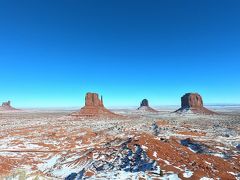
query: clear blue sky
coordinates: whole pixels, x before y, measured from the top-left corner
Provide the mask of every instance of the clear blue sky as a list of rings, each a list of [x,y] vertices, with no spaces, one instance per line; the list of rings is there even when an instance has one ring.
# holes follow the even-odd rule
[[[198,92],[203,96],[205,104],[218,103],[240,103],[240,0],[234,0],[148,0],[58,0],[0,0],[0,101],[11,100],[16,107],[34,107],[79,106],[83,105],[84,96],[87,91],[97,92],[103,95],[106,106],[127,106],[138,105],[143,98],[148,98],[151,105],[161,105],[180,104],[180,97],[186,92]]]

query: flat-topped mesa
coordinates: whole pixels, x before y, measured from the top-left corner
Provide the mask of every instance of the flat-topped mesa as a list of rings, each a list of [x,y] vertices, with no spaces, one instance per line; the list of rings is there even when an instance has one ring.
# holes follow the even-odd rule
[[[154,112],[158,112],[158,111],[154,109],[149,106],[149,103],[147,99],[143,99],[140,104],[140,106],[137,110],[145,111]]]
[[[197,93],[186,93],[185,95],[181,97],[181,108],[202,108],[203,106],[203,101],[201,96]]]
[[[181,108],[176,111],[181,113],[191,111],[192,113],[201,114],[206,114],[210,115],[211,114],[215,114],[215,112],[209,110],[203,106],[203,101],[201,96],[197,93],[186,93],[185,95],[181,97]]]
[[[11,101],[6,101],[8,102],[3,102],[1,107],[0,105],[0,110],[3,111],[7,111],[18,110],[14,108],[11,106]]]
[[[72,113],[71,116],[77,117],[90,118],[99,118],[97,117],[112,118],[121,117],[121,116],[114,113],[105,108],[103,104],[103,100],[102,95],[100,100],[99,97],[97,93],[87,93],[85,97],[85,105],[84,107],[80,109],[80,111]]]

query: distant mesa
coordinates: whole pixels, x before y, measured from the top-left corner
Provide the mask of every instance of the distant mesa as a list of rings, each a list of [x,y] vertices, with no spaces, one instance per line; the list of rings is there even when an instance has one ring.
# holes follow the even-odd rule
[[[141,103],[140,102],[140,106],[137,110],[145,111],[152,112],[158,112],[158,111],[154,109],[149,106],[149,103],[147,99],[143,99]]]
[[[181,97],[181,108],[175,111],[180,113],[189,112],[189,111],[196,114],[208,114],[206,115],[216,114],[216,113],[210,110],[209,110],[203,106],[203,101],[201,96],[197,93],[186,93],[185,95]]]
[[[1,107],[0,105],[0,111],[10,111],[19,110],[17,109],[12,107],[11,105],[11,101],[6,101],[8,102],[3,102]]]
[[[80,109],[80,111],[72,113],[71,116],[78,117],[83,117],[96,118],[101,117],[110,118],[114,118],[121,117],[121,116],[114,113],[105,108],[103,103],[103,99],[102,95],[100,100],[99,97],[97,93],[87,93],[85,97],[85,105],[84,107]]]

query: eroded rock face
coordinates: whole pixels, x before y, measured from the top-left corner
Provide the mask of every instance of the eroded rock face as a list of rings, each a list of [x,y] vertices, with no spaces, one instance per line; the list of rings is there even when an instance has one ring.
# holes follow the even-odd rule
[[[5,111],[18,110],[16,109],[11,106],[11,102],[9,101],[5,102],[3,102],[1,107],[0,105],[0,109],[1,111]]]
[[[185,94],[185,95],[181,97],[181,107],[184,108],[202,108],[203,106],[203,102],[202,98],[199,94],[195,93],[189,93]]]
[[[103,104],[103,100],[102,95],[100,100],[99,97],[97,93],[87,93],[85,97],[85,105],[84,107],[79,110],[81,111],[76,112],[71,114],[71,116],[78,117],[87,117],[91,118],[96,117],[105,117],[110,118],[121,117],[121,116],[114,113],[105,108]]]
[[[101,95],[101,101],[99,98],[97,93],[87,93],[85,99],[85,106],[99,106],[103,107],[103,99]]]
[[[2,105],[2,107],[11,107],[11,102],[9,101],[5,102],[3,102]]]
[[[203,106],[203,101],[201,96],[197,93],[186,93],[185,95],[181,97],[181,108],[176,111],[177,112],[187,112],[191,111],[192,113],[201,114],[215,114],[214,112],[209,110]]]
[[[147,99],[146,99],[142,100],[142,101],[140,105],[140,107],[145,106],[149,107],[149,104]]]

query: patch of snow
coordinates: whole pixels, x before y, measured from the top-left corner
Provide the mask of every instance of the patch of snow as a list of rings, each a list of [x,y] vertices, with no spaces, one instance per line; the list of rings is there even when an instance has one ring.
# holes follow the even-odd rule
[[[154,151],[153,156],[157,158],[157,153],[158,152]]]
[[[229,150],[229,148],[218,146],[214,146],[218,149],[223,150]]]
[[[99,173],[91,177],[93,179],[99,179],[103,178],[101,179],[117,180],[132,179],[138,179],[139,176],[143,176],[144,174],[142,172],[136,173],[127,172],[123,171],[116,171],[112,172],[105,172]]]
[[[236,177],[236,180],[240,180],[240,174],[239,174],[232,172],[227,172],[230,174]]]
[[[206,161],[205,162],[205,163],[211,166],[212,164]]]
[[[213,153],[212,155],[217,157],[224,158],[225,158],[225,155],[221,153]]]
[[[161,138],[162,137],[154,137],[155,140],[159,140],[160,142]]]
[[[160,160],[167,164],[167,165],[171,165],[172,164],[168,161],[160,158],[157,159]]]
[[[50,169],[51,168],[56,164],[58,160],[61,156],[57,155],[58,156],[54,156],[49,159],[45,162],[41,164],[38,165],[38,169],[42,171],[43,172]]]
[[[234,175],[238,175],[236,173],[232,172],[227,172],[230,174],[236,176]]]
[[[203,177],[199,180],[215,180],[213,178]]]
[[[141,179],[146,179],[148,180],[153,179],[150,176],[143,172],[135,172],[135,173],[123,171],[114,171],[112,172],[105,172],[99,173],[91,177],[91,179],[98,179],[115,180],[125,180],[130,179],[134,180]],[[159,177],[158,175],[157,179],[162,180],[180,180],[180,179],[177,174],[171,173],[172,174],[167,174],[162,177]]]
[[[63,178],[67,177],[69,174],[73,173],[77,173],[81,171],[82,169],[82,167],[72,168],[73,167],[64,166],[60,169],[54,169],[51,173],[53,176]]]
[[[198,152],[192,149],[193,148],[188,147],[189,150],[195,153],[196,153]]]
[[[178,176],[177,174],[166,174],[168,175],[165,175],[161,178],[158,179],[165,180],[181,180]]]
[[[175,168],[180,170],[181,171],[185,171],[183,169],[177,166],[174,166]]]
[[[31,149],[32,150],[37,149],[35,150],[40,150],[42,147],[36,144],[26,143],[24,144],[27,149]]]
[[[93,159],[97,159],[99,156],[99,154],[97,153],[93,153]]]
[[[184,173],[183,172],[183,177],[188,178],[190,178],[193,174],[193,172],[187,169],[186,169]]]
[[[140,147],[144,150],[148,150],[148,147],[147,147],[143,145]]]

